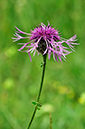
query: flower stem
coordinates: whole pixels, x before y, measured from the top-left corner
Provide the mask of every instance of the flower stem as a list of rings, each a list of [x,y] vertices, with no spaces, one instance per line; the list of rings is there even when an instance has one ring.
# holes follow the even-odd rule
[[[44,65],[43,63],[43,69],[41,81],[40,87],[37,99],[37,102],[39,102],[40,98],[43,85],[44,76],[45,72],[46,60],[46,55],[47,57],[46,53],[44,56],[43,54],[43,61]],[[31,119],[27,128],[28,129],[30,129],[32,123],[34,119],[37,109],[38,105],[36,105],[33,113]]]

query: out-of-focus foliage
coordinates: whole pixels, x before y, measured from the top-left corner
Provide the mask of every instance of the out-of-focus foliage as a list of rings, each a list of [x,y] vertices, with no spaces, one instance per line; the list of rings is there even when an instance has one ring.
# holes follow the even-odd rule
[[[30,62],[28,54],[24,53],[17,52],[18,47],[17,43],[13,43],[11,38],[15,30],[15,25],[22,30],[30,33],[33,28],[38,25],[42,22],[46,25],[48,20],[52,25],[60,30],[62,37],[69,38],[75,34],[77,34],[78,42],[81,44],[78,46],[76,46],[76,52],[71,53],[67,58],[67,62],[63,61],[63,64],[55,62],[52,57],[51,60],[47,60],[46,72],[45,76],[44,85],[41,97],[41,101],[42,105],[41,110],[37,111],[36,117],[32,125],[31,129],[49,129],[50,122],[49,111],[52,116],[52,125],[53,129],[85,129],[85,0],[48,0],[50,1],[42,0],[4,0],[0,0],[0,59],[1,57],[0,64],[1,75],[0,80],[1,80],[0,91],[0,129],[26,129],[34,108],[32,101],[36,101],[36,98],[38,93],[42,70],[42,67],[40,67],[42,61],[42,57],[41,55],[33,57],[31,62]]]

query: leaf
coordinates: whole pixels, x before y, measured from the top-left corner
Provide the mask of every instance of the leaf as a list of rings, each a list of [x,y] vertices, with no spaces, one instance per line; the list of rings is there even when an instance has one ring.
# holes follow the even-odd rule
[[[38,104],[34,101],[31,103],[35,105]]]
[[[37,107],[38,110],[41,110],[39,109],[41,108]]]

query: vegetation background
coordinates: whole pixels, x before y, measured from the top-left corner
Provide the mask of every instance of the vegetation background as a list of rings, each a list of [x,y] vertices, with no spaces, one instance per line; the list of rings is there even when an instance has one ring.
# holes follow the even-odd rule
[[[38,93],[42,70],[40,66],[42,61],[42,57],[41,55],[33,57],[31,62],[30,62],[28,54],[24,53],[17,52],[17,50],[20,46],[17,45],[17,43],[13,43],[11,38],[15,31],[15,26],[26,32],[31,32],[31,29],[36,28],[34,27],[42,22],[47,25],[47,20],[52,25],[60,30],[62,37],[69,38],[77,33],[78,42],[81,44],[78,46],[76,46],[76,51],[67,56],[67,62],[63,61],[63,64],[55,62],[52,56],[50,60],[47,60],[46,72],[45,77],[43,89],[41,97],[42,107],[40,111],[37,111],[36,117],[34,120],[31,129],[50,129],[49,124],[50,126],[50,121],[49,112],[52,116],[52,129],[85,129],[85,0],[26,0],[0,0],[0,50],[1,54],[0,55],[1,59],[0,64],[1,75],[0,80],[1,80],[0,91],[0,129],[26,129],[34,108],[34,105],[32,105],[32,101],[36,99]]]

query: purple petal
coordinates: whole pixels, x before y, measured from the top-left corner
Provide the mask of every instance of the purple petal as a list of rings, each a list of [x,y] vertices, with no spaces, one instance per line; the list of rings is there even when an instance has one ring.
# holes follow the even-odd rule
[[[29,44],[30,43],[27,43],[23,45],[18,51],[22,51],[20,50],[24,49],[25,46]]]
[[[32,59],[29,51],[30,49],[29,47],[28,50],[28,54],[30,58],[30,61],[32,61]]]

